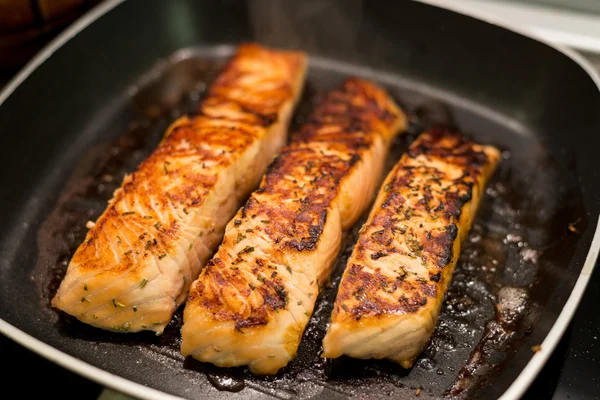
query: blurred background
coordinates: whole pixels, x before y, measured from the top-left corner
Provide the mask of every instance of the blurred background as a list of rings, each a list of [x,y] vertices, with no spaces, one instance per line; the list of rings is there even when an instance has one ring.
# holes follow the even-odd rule
[[[445,0],[461,8],[483,12],[541,37],[548,41],[570,47],[580,52],[600,70],[600,0]],[[83,14],[103,0],[0,0],[0,89],[46,44]],[[575,318],[549,362],[525,397],[530,398],[597,398],[600,391],[600,379],[594,382],[583,382],[578,377],[578,371],[589,368],[598,370],[600,364],[597,340],[600,335],[600,316],[596,311],[596,304],[600,298],[600,287],[590,287]],[[24,387],[19,383],[19,398],[36,398],[41,392],[51,397],[59,393],[62,399],[90,399],[113,400],[126,398],[67,371],[17,345],[0,334],[0,359],[13,361],[12,367],[3,374],[3,382],[15,382],[7,387],[13,387],[25,373],[36,377],[35,383]]]
[[[0,87],[4,85],[18,70],[25,63],[34,55],[50,40],[82,14],[102,0],[0,0]]]

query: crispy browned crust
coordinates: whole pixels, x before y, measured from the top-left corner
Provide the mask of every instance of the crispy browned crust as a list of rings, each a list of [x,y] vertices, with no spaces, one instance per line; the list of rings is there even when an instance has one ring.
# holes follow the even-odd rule
[[[267,324],[274,313],[286,308],[291,297],[287,283],[293,274],[303,274],[302,265],[285,265],[283,260],[293,258],[295,253],[299,254],[316,251],[335,198],[339,195],[340,185],[376,139],[389,141],[405,123],[404,115],[384,91],[371,83],[356,78],[347,80],[342,87],[329,93],[310,115],[300,131],[294,134],[291,142],[272,163],[258,190],[253,193],[241,211],[228,226],[222,245],[192,287],[187,308],[198,306],[206,311],[215,322],[235,321],[235,330],[243,331]],[[320,281],[329,274],[329,265],[324,265],[308,284],[313,304],[318,293]],[[231,288],[247,298],[258,295],[247,303],[233,302],[226,295]],[[304,327],[293,334],[297,346]],[[257,248],[257,237],[265,241],[269,246]],[[311,313],[313,306],[304,304]],[[235,246],[242,249],[234,253]],[[251,310],[245,306],[252,303]]]
[[[120,262],[112,266],[113,273],[135,269],[143,258],[166,256],[173,250],[182,228],[178,218],[192,212],[203,204],[204,197],[213,189],[217,178],[216,172],[234,163],[242,152],[277,119],[277,113],[284,102],[289,102],[293,95],[292,87],[303,67],[305,56],[300,53],[273,51],[253,44],[241,45],[236,54],[211,86],[206,97],[199,106],[194,116],[181,118],[174,122],[158,147],[134,172],[126,177],[121,187],[116,192],[108,208],[89,232],[87,238],[74,255],[73,260],[82,270],[105,269],[115,260],[108,242],[115,241],[123,256]],[[242,81],[255,72],[257,63],[271,66],[277,73],[265,74],[265,79],[274,86],[270,90],[254,91],[250,89],[241,94],[247,84]],[[125,238],[128,226],[140,227],[141,233],[135,237]],[[138,208],[146,210],[143,215],[133,210]],[[160,215],[168,217],[168,221],[160,222]],[[225,109],[236,113],[225,114]]]
[[[352,322],[367,318],[416,313],[427,305],[436,315],[457,259],[460,240],[465,237],[475,213],[464,209],[477,193],[477,203],[484,186],[499,160],[499,152],[492,147],[479,145],[458,134],[439,127],[421,135],[411,146],[386,179],[367,223],[362,227],[359,238],[340,285],[332,316],[333,321],[355,326]],[[418,263],[422,269],[416,269],[414,263]]]

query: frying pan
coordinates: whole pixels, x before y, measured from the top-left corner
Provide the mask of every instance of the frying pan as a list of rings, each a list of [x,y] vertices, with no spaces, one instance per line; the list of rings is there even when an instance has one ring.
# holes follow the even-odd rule
[[[91,379],[140,398],[278,398],[419,397],[519,398],[547,359],[568,324],[591,275],[599,250],[600,179],[595,151],[600,146],[600,80],[580,57],[506,28],[430,4],[406,1],[187,1],[132,0],[104,2],[51,43],[0,93],[0,177],[2,184],[0,246],[0,332],[48,358]],[[432,342],[410,371],[384,361],[324,360],[319,357],[321,339],[328,320],[336,283],[360,223],[348,236],[330,287],[323,292],[295,360],[276,377],[256,378],[243,369],[221,369],[181,358],[177,352],[181,314],[177,314],[162,337],[143,334],[117,335],[92,329],[52,310],[48,303],[63,275],[68,259],[85,234],[85,222],[98,216],[120,179],[154,149],[168,123],[198,102],[210,81],[232,52],[235,44],[246,41],[306,51],[312,56],[306,92],[296,114],[295,127],[318,97],[350,74],[372,79],[385,86],[411,116],[410,130],[394,144],[388,164],[393,164],[417,133],[435,124],[450,124],[479,141],[493,144],[503,149],[503,161],[489,187],[453,279]]]

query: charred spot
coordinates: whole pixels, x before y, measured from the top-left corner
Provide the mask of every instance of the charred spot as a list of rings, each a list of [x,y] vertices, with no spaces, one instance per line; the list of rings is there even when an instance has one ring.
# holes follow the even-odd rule
[[[384,257],[388,255],[388,253],[381,251],[371,254],[371,258],[372,260],[376,260],[380,258]]]
[[[440,203],[433,211],[437,212],[445,210],[443,209],[445,208],[443,203],[441,201]]]
[[[240,226],[242,221],[239,219],[235,219],[234,221],[234,225],[236,226]]]
[[[235,330],[241,333],[243,328],[249,328],[262,325],[266,325],[268,321],[265,315],[260,315],[256,316],[251,316],[245,320],[240,318],[236,319]]]
[[[439,272],[435,274],[430,274],[429,279],[434,282],[439,282],[441,278],[441,272]]]
[[[430,238],[423,243],[423,250],[432,256],[432,257],[436,262],[439,267],[444,267],[452,260],[453,252],[453,246],[458,234],[458,227],[454,224],[449,224],[443,232],[436,233],[432,233]]]
[[[348,163],[349,166],[353,166],[358,162],[362,159],[361,158],[358,154],[354,153]]]

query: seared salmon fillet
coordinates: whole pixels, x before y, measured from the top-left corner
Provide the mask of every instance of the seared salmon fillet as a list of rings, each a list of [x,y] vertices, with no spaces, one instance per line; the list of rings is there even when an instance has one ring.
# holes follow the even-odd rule
[[[476,213],[485,186],[499,160],[499,152],[496,148],[477,144],[454,132],[441,128],[436,128],[419,136],[386,178],[380,190],[368,219],[360,231],[358,240],[348,261],[338,291],[329,328],[323,342],[323,357],[336,358],[345,355],[356,358],[390,359],[409,369],[428,342],[434,330],[442,302],[460,253],[461,243],[466,237]]]
[[[237,53],[216,79],[194,114],[179,119],[170,126],[158,147],[133,173],[127,176],[70,261],[65,278],[52,302],[53,306],[93,326],[118,332],[154,331],[159,335],[169,322],[174,312],[186,299],[191,285],[222,239],[225,226],[249,194],[258,185],[267,166],[286,141],[287,131],[293,108],[300,95],[305,77],[306,57],[303,53],[272,50],[249,44],[238,47]]]
[[[192,287],[185,307],[181,351],[183,355],[224,367],[247,365],[254,374],[274,374],[294,357],[304,330],[311,316],[320,286],[327,280],[341,245],[342,232],[351,227],[372,200],[382,173],[383,162],[392,138],[405,127],[405,116],[385,92],[374,84],[352,77],[338,89],[331,92],[317,105],[304,124],[271,165],[260,186],[228,225],[223,242]]]

